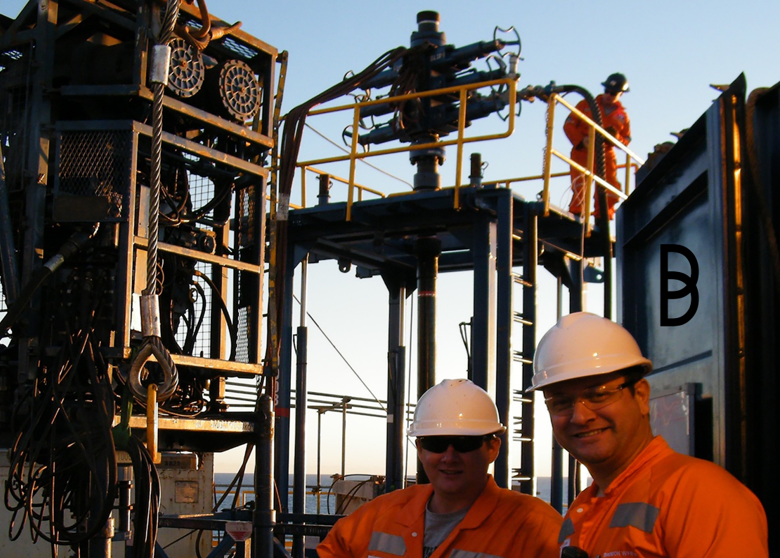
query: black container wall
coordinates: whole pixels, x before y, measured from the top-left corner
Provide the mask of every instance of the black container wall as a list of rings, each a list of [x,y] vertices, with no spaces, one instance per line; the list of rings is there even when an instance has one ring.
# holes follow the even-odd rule
[[[768,241],[778,214],[770,186],[780,178],[775,162],[780,151],[777,86],[759,98],[753,94],[745,107],[746,83],[741,75],[663,158],[639,169],[637,191],[622,205],[617,218],[617,243],[619,320],[635,335],[644,353],[654,362],[651,398],[677,398],[685,419],[669,423],[651,399],[651,415],[655,432],[674,440],[675,449],[721,464],[756,493],[766,509],[770,528],[770,554],[779,550],[778,534],[771,529],[780,520],[772,505],[779,496],[772,459],[778,444],[777,411],[778,284],[777,257]],[[748,126],[746,115],[755,114],[755,126]]]

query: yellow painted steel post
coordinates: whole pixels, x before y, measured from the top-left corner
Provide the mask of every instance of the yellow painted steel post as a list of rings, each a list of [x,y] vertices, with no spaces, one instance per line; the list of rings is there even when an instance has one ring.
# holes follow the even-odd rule
[[[159,425],[157,397],[157,385],[153,383],[147,387],[147,450],[155,464],[161,463],[161,454],[157,451],[158,447],[158,429]]]
[[[631,159],[630,155],[626,152],[626,170],[625,181],[623,191],[627,196],[629,193],[629,187],[631,175]]]
[[[595,160],[595,129],[591,125],[588,136],[589,141],[587,154],[588,160],[587,167],[585,197],[583,201],[585,210],[585,214],[586,236],[590,236],[591,228],[590,224],[591,208],[591,201],[593,189],[594,164]]]
[[[301,207],[306,209],[306,173],[309,168],[305,166],[301,168]]]
[[[463,136],[465,132],[466,108],[466,89],[465,87],[460,90],[459,99],[460,104],[459,109],[458,130],[457,149],[456,174],[455,181],[454,204],[454,209],[460,209],[459,191],[461,182],[461,174],[463,155]]]
[[[544,216],[549,216],[549,188],[551,173],[552,147],[553,141],[554,111],[558,98],[558,94],[552,94],[548,101],[546,125],[547,139],[544,160],[544,179],[543,192]]]
[[[352,143],[350,155],[350,170],[348,190],[348,199],[346,213],[346,221],[351,221],[351,209],[354,199],[354,192],[356,165],[356,154],[358,142],[358,135],[360,115],[360,104],[356,104],[354,108],[353,127]]]

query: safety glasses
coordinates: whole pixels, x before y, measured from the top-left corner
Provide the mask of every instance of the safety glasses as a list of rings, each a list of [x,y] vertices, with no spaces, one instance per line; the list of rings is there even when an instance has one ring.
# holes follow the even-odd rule
[[[556,395],[549,397],[544,400],[547,407],[551,415],[556,416],[573,416],[575,404],[580,401],[586,408],[592,411],[596,411],[614,403],[620,399],[622,395],[622,390],[634,385],[639,380],[632,380],[613,387],[609,387],[604,385],[587,389],[583,391],[577,396],[564,395]]]
[[[485,441],[491,439],[495,436],[492,434],[484,436],[436,436],[422,437],[418,438],[419,447],[433,453],[444,453],[450,445],[454,450],[460,453],[466,453],[474,451],[482,447]]]

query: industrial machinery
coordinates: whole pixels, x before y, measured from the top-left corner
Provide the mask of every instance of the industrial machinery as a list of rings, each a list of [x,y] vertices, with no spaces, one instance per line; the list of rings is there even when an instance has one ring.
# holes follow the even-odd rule
[[[14,20],[2,17],[0,43],[0,147],[5,165],[2,177],[2,286],[6,305],[2,321],[0,432],[3,447],[10,448],[5,500],[12,514],[11,536],[40,538],[84,556],[110,555],[111,540],[125,540],[135,556],[153,555],[158,527],[176,522],[161,516],[157,463],[187,462],[192,470],[212,465],[208,454],[248,443],[270,448],[271,408],[262,394],[261,349],[266,196],[269,158],[274,144],[273,110],[277,49],[210,15],[206,3],[64,1],[56,3],[30,2]],[[266,556],[271,550],[271,490],[267,480],[254,489],[268,499],[262,510],[241,518],[262,526],[253,542]],[[206,495],[192,511],[210,512],[210,478],[191,495],[189,486],[177,484],[176,502],[197,502],[197,490]],[[231,402],[231,383],[249,385],[249,403]],[[224,529],[224,520],[203,537],[189,536],[190,544],[211,546],[211,531]],[[271,455],[258,449],[258,460]]]
[[[389,51],[358,72],[281,117],[286,54],[210,14],[205,1],[62,0],[29,3],[14,20],[0,15],[0,265],[2,284],[0,368],[0,447],[9,448],[5,490],[11,539],[27,536],[81,556],[103,557],[122,550],[133,556],[305,556],[305,536],[323,536],[335,519],[305,512],[306,408],[344,410],[360,401],[307,392],[307,327],[293,320],[293,279],[300,277],[305,295],[307,266],[329,260],[365,279],[380,277],[388,290],[387,399],[371,410],[386,419],[386,475],[344,484],[347,500],[361,487],[365,498],[403,486],[405,392],[411,366],[403,338],[406,299],[417,291],[417,394],[433,385],[435,368],[436,280],[440,272],[470,270],[473,275],[473,313],[468,329],[468,375],[494,395],[503,423],[514,425],[494,468],[498,484],[534,494],[534,401],[523,394],[530,381],[536,333],[537,268],[544,267],[569,291],[569,311],[582,310],[583,282],[603,282],[610,274],[613,242],[607,222],[590,229],[588,221],[549,204],[551,141],[547,147],[543,193],[531,200],[496,182],[483,182],[480,154],[471,152],[469,183],[459,183],[467,144],[512,135],[521,100],[543,99],[552,109],[569,86],[517,88],[520,38],[497,28],[492,39],[459,48],[447,43],[436,12],[420,12],[408,46]],[[657,425],[680,438],[684,450],[722,463],[755,490],[767,506],[777,493],[761,451],[778,442],[771,411],[777,344],[756,344],[759,328],[777,338],[777,277],[760,265],[766,259],[777,260],[770,224],[778,219],[770,185],[778,181],[769,162],[776,154],[777,87],[748,103],[750,117],[744,116],[744,86],[737,82],[673,149],[640,171],[641,190],[618,211],[618,317],[636,335],[649,357],[660,364],[651,380],[678,421]],[[691,341],[682,350],[653,311],[674,298],[662,285],[685,271],[672,254],[693,254],[705,272],[723,274],[706,296],[724,302],[697,319],[715,325],[717,344],[690,355]],[[406,151],[416,171],[411,192],[365,199],[353,171],[358,158]],[[212,502],[208,478],[214,453],[243,445],[255,450],[252,504],[237,504],[245,468],[232,483],[233,505]],[[314,161],[297,160],[306,118],[345,110],[345,157]],[[337,159],[350,164],[347,201],[330,201],[329,184],[337,177],[318,170],[318,205],[292,205],[293,176]],[[508,131],[491,136],[467,135],[472,120],[499,114]],[[562,452],[554,449],[552,505],[563,508]],[[439,171],[448,148],[455,152],[456,184],[443,187]],[[745,137],[753,137],[760,150],[745,179]],[[668,296],[660,301],[631,286],[650,282]],[[357,92],[357,101],[343,107],[314,108]],[[744,208],[770,208],[760,223],[747,220]],[[708,227],[681,227],[680,221],[709,215]],[[718,247],[698,237],[715,228],[722,235]],[[181,537],[187,546],[179,554],[162,548]],[[654,275],[660,257],[667,257],[666,275]],[[569,502],[577,488],[576,475],[569,475]],[[702,174],[703,160],[724,162]],[[606,280],[605,308],[610,309],[611,283]],[[759,184],[749,200],[741,186]],[[593,266],[602,257],[606,273]]]

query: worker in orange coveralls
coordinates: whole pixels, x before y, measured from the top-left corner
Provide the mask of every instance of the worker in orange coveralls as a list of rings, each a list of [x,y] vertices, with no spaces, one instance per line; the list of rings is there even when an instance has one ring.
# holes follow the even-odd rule
[[[675,452],[662,437],[653,435],[649,418],[650,385],[645,377],[652,369],[652,362],[644,358],[632,335],[618,324],[594,314],[579,312],[565,316],[542,337],[534,357],[533,390],[543,390],[555,437],[562,447],[587,467],[594,481],[569,507],[559,537],[562,557],[715,558],[746,557],[765,558],[769,556],[767,521],[762,505],[752,492],[724,469],[714,463]]]
[[[602,127],[624,145],[628,145],[631,140],[630,121],[625,109],[619,100],[624,92],[629,92],[629,85],[626,77],[620,73],[613,73],[602,84],[605,89],[603,94],[597,96],[595,100],[601,110],[603,119]],[[587,158],[589,126],[572,113],[567,118],[564,124],[564,131],[573,146],[571,153],[571,159],[587,169]],[[586,178],[584,174],[572,166],[571,171],[571,186],[573,194],[569,209],[571,213],[579,215],[583,213]],[[604,139],[605,167],[605,181],[621,191],[621,186],[617,179],[617,166],[616,157],[612,143]],[[614,206],[620,198],[607,191],[607,203],[609,220],[614,218]],[[592,116],[590,106],[585,99],[576,104],[577,109],[595,121]],[[593,215],[597,217],[601,214],[597,195]],[[594,181],[592,191],[596,192],[597,185]],[[594,173],[596,168],[594,162]]]
[[[558,556],[557,535],[563,518],[550,506],[540,499],[498,487],[487,468],[497,457],[505,427],[500,423],[496,406],[485,391],[468,380],[444,380],[424,393],[418,402],[409,435],[416,436],[418,455],[431,484],[420,484],[385,494],[363,505],[349,515],[339,520],[316,550],[320,558],[414,557],[435,558],[490,556],[496,558]]]

